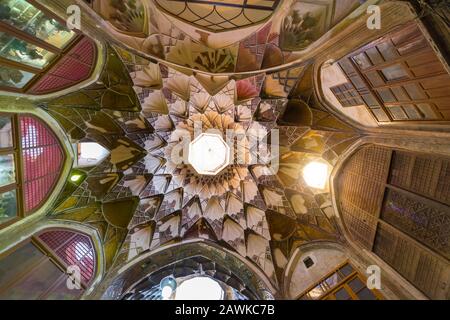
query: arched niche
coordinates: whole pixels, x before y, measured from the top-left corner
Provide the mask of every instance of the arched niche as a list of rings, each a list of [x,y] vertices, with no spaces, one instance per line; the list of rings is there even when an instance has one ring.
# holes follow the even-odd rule
[[[318,241],[300,246],[295,250],[288,263],[284,274],[283,283],[284,297],[288,299],[297,299],[303,293],[314,285],[318,283],[327,275],[348,260],[348,256],[345,252],[343,247],[337,243],[325,241]]]
[[[161,300],[165,299],[174,300],[179,300],[181,296],[189,300],[253,300],[257,299],[257,295],[243,282],[237,274],[223,265],[219,264],[203,255],[196,255],[175,262],[153,272],[149,275],[145,277],[137,284],[123,294],[121,298],[125,300]],[[170,295],[161,288],[162,283],[167,283],[167,281],[175,282],[177,286],[170,285],[172,291]],[[206,292],[212,283],[216,290],[210,295]],[[206,287],[206,291],[198,289],[203,283]],[[217,291],[218,287],[223,292],[220,296]],[[183,288],[183,284],[188,285]],[[197,280],[198,284],[194,284]]]
[[[450,277],[448,237],[449,233],[448,222],[450,218],[450,200],[449,185],[450,159],[446,142],[441,146],[431,143],[420,145],[425,142],[418,139],[413,147],[405,141],[391,141],[387,143],[379,139],[376,143],[361,143],[352,150],[338,166],[332,176],[334,200],[339,221],[348,240],[358,251],[363,251],[378,264],[409,292],[422,298],[427,297],[433,299],[448,299],[450,292],[448,282]]]
[[[123,295],[144,279],[153,273],[177,262],[193,257],[200,256],[209,260],[230,270],[255,295],[257,299],[266,300],[272,300],[278,291],[269,281],[262,271],[238,255],[211,242],[199,240],[190,241],[165,247],[143,255],[138,259],[120,269],[116,274],[112,275],[96,293],[94,298],[99,298],[107,300],[121,299]]]
[[[45,223],[39,223],[32,231],[24,233],[22,240],[1,252],[0,267],[1,272],[0,283],[0,296],[9,300],[21,299],[56,300],[66,300],[79,299],[91,290],[99,281],[103,271],[102,252],[98,245],[98,238],[89,228],[67,223],[57,223],[49,221]],[[68,274],[72,274],[73,278],[69,278]]]

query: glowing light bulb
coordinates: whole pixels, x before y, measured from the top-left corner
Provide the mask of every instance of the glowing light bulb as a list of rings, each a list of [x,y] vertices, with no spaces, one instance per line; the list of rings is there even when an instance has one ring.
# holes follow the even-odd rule
[[[328,165],[324,163],[316,161],[312,161],[303,168],[303,177],[307,185],[314,188],[321,189],[325,188],[328,177],[329,172]]]
[[[168,300],[171,296],[177,287],[177,284],[175,278],[172,276],[168,276],[164,278],[160,281],[161,295],[164,300]]]
[[[173,292],[173,290],[171,286],[167,285],[162,288],[161,295],[164,300],[165,300],[169,299]]]
[[[78,182],[82,177],[82,175],[78,174],[74,174],[70,177],[70,181],[74,182]]]

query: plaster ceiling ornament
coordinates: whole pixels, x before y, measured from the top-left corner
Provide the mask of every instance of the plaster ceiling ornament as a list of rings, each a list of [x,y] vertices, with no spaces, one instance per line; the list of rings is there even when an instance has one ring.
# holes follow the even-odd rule
[[[6,14],[4,33],[27,43],[41,44],[50,54],[49,65],[35,65],[39,59],[18,59],[11,54],[2,61],[2,90],[15,93],[2,95],[5,112],[1,117],[0,131],[8,160],[5,171],[9,182],[1,191],[8,196],[1,205],[7,238],[16,239],[31,236],[30,230],[71,225],[93,241],[89,255],[95,281],[85,281],[86,299],[96,296],[104,289],[118,298],[145,274],[145,285],[159,283],[170,271],[172,283],[197,271],[233,287],[247,297],[284,297],[303,298],[290,290],[298,266],[319,265],[313,255],[303,260],[303,245],[321,246],[326,241],[347,245],[350,239],[371,250],[379,231],[409,233],[394,225],[399,210],[424,197],[435,213],[442,205],[445,174],[435,175],[433,194],[418,193],[410,180],[412,172],[444,173],[446,160],[433,153],[432,157],[416,154],[429,141],[443,147],[442,133],[403,144],[399,136],[388,143],[382,133],[388,122],[395,122],[396,132],[410,120],[421,130],[420,120],[450,119],[444,101],[445,64],[432,38],[442,32],[433,29],[435,11],[422,24],[408,4],[399,1],[331,0],[82,0],[83,26],[79,32],[68,32],[68,47],[40,37],[43,31],[34,26],[21,30],[17,14]],[[42,172],[51,178],[42,197],[33,202],[41,218],[17,222],[29,208],[26,186],[30,176]],[[2,6],[13,13],[25,6],[46,21],[56,21],[66,0],[47,1],[45,10],[30,0],[11,0]],[[380,217],[390,224],[389,230],[367,227],[367,193],[374,189],[373,198],[386,198]],[[367,9],[375,3],[390,17],[382,31],[365,32]],[[425,238],[416,233],[409,238],[426,246],[433,259],[439,254],[449,258],[445,236]],[[57,148],[57,165],[46,171],[46,161],[35,161],[45,148]],[[416,288],[426,295],[441,295],[445,288],[421,287]],[[433,131],[442,121],[426,122],[424,133]],[[401,91],[411,98],[411,103],[398,105]],[[361,89],[357,80],[375,74]],[[428,103],[418,103],[419,92],[429,96]],[[18,175],[10,158],[24,165]],[[163,298],[170,296],[163,282],[159,289]],[[415,152],[393,149],[394,145],[413,148]],[[50,23],[55,35],[61,36],[62,29]],[[385,86],[370,84],[374,77],[385,82]],[[426,57],[424,64],[413,64],[421,56]],[[429,223],[442,222],[443,213]],[[26,146],[42,139],[40,146]]]
[[[134,231],[127,239],[128,244],[123,249],[130,248],[124,255],[126,260],[133,259],[140,250],[152,250],[181,238],[198,237],[215,241],[221,241],[268,272],[269,276],[276,282],[269,245],[270,235],[265,212],[267,206],[258,186],[259,181],[268,176],[275,177],[276,171],[270,169],[271,146],[263,146],[262,139],[268,136],[275,124],[269,125],[269,121],[275,122],[276,117],[265,119],[265,123],[259,123],[255,117],[260,99],[252,96],[259,95],[258,85],[252,88],[255,92],[248,95],[243,99],[237,99],[237,82],[226,77],[187,76],[166,66],[160,66],[160,75],[154,73],[151,79],[161,79],[162,87],[158,89],[136,89],[142,102],[142,114],[155,131],[140,143],[148,151],[142,162],[145,174],[129,175],[116,186],[116,193],[135,195],[145,199],[138,208],[139,221]],[[146,83],[145,77],[141,77],[138,83]],[[150,229],[153,235],[145,235]],[[143,220],[146,211],[149,217]],[[249,83],[255,79],[250,77]]]
[[[145,54],[176,64],[181,68],[186,68],[214,73],[225,73],[255,71],[282,65],[302,59],[305,51],[317,43],[323,43],[327,38],[326,33],[344,19],[355,19],[348,16],[362,4],[361,0],[348,0],[344,1],[332,0],[253,0],[249,1],[239,0],[222,0],[218,1],[200,0],[157,0],[153,1],[133,0],[116,1],[110,0],[89,0],[90,6],[106,23],[106,31],[108,35]],[[141,77],[152,70],[141,70],[134,76],[137,83],[143,83]]]
[[[176,126],[170,137],[168,144],[163,154],[167,160],[166,171],[172,175],[174,182],[183,187],[185,192],[189,195],[197,195],[202,201],[213,196],[222,195],[227,191],[232,191],[239,194],[241,189],[240,181],[249,175],[248,166],[252,160],[249,150],[249,143],[246,136],[242,135],[240,140],[233,143],[233,150],[221,137],[226,137],[227,132],[244,134],[246,130],[238,123],[234,122],[233,118],[225,114],[220,114],[216,111],[207,111],[203,114],[194,112],[187,120],[181,120]],[[214,141],[208,139],[210,143],[215,142],[211,146],[211,152],[223,152],[223,158],[212,158],[218,159],[218,163],[212,165],[216,169],[209,172],[202,167],[211,165],[207,150],[202,150],[202,145],[197,145],[206,137],[211,137]],[[205,131],[217,132],[213,134],[201,133],[196,139],[194,133],[196,124]],[[192,141],[186,148],[187,141]],[[207,161],[198,160],[198,157]],[[188,153],[187,158],[184,152]]]
[[[121,49],[116,51],[125,65],[119,66],[115,50],[111,48],[105,71],[111,68],[117,72],[117,80],[128,84],[120,92],[133,102],[133,108],[98,102],[88,109],[76,107],[77,94],[59,97],[48,102],[49,111],[64,127],[73,140],[96,142],[109,151],[109,155],[94,168],[85,168],[77,188],[66,191],[72,195],[58,203],[55,214],[62,219],[74,219],[94,226],[103,234],[106,246],[112,241],[108,251],[108,260],[116,256],[113,269],[136,259],[142,253],[180,242],[202,239],[217,243],[243,257],[260,268],[276,284],[283,272],[273,264],[272,249],[277,248],[279,260],[281,256],[289,258],[291,246],[306,239],[333,237],[335,231],[322,212],[331,208],[324,189],[313,192],[304,182],[301,173],[308,160],[321,158],[332,164],[345,145],[350,145],[355,138],[348,129],[322,111],[310,108],[308,104],[288,103],[301,97],[290,98],[304,76],[306,65],[271,74],[271,83],[263,73],[244,78],[181,72],[161,63],[156,64]],[[108,87],[95,85],[82,89],[82,94],[92,94],[99,97],[112,90]],[[303,117],[292,117],[292,108],[304,108]],[[269,87],[274,85],[281,94],[268,97],[267,92],[276,92]],[[283,233],[277,226],[290,226],[293,232]],[[282,131],[282,140],[278,141],[276,129],[296,129]],[[127,215],[113,214],[119,206]],[[205,137],[215,143],[204,143]],[[310,224],[315,229],[307,233]],[[296,224],[302,221],[302,229]],[[312,130],[313,125],[321,129]],[[208,158],[208,152],[215,156]]]
[[[213,32],[226,31],[239,28],[247,27],[264,21],[271,16],[273,12],[279,4],[280,0],[258,0],[249,2],[245,1],[226,0],[218,1],[195,1],[185,0],[181,1],[175,0],[156,0],[159,9],[175,18],[186,22],[193,25],[198,28]]]
[[[286,96],[296,86],[294,75],[303,75],[304,66],[285,71],[283,77],[279,74],[271,76],[283,93],[268,99],[259,98],[264,82],[266,88],[273,85],[267,82],[264,75],[252,76],[246,79],[232,80],[228,76],[189,75],[160,64],[160,75],[152,74],[152,79],[161,79],[161,86],[157,88],[135,88],[142,103],[142,113],[155,130],[143,144],[148,152],[142,163],[148,173],[153,175],[151,180],[141,193],[141,197],[157,197],[161,200],[156,207],[152,200],[147,222],[152,221],[155,225],[149,251],[185,239],[204,239],[219,242],[255,263],[276,283],[276,279],[271,250],[271,241],[284,241],[297,235],[295,224],[298,214],[308,216],[310,212],[318,216],[317,221],[322,218],[321,207],[315,200],[308,201],[307,205],[314,204],[319,211],[310,210],[304,201],[299,205],[293,195],[300,191],[306,193],[305,197],[314,197],[314,193],[304,186],[300,171],[308,160],[305,148],[296,150],[297,144],[315,133],[323,141],[312,150],[318,154],[334,146],[330,134],[303,129],[282,152],[279,172],[272,164],[279,144],[272,130],[279,128],[277,121],[284,115],[288,100]],[[273,238],[267,216],[268,210],[280,219],[284,217],[293,223],[293,232],[284,237]],[[137,190],[143,177],[126,183]],[[124,251],[124,259],[135,254]],[[310,115],[308,120],[299,119],[309,125],[312,120]],[[291,187],[293,194],[286,192],[285,187]],[[140,234],[134,238],[151,239]],[[281,254],[290,257],[284,248]],[[290,128],[296,128],[293,123],[289,123]],[[145,212],[145,204],[139,210]]]

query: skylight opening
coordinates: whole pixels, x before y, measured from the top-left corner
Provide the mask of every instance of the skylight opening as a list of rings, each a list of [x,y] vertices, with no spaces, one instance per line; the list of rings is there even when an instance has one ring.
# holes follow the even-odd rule
[[[78,156],[77,163],[76,167],[84,167],[93,166],[98,164],[102,161],[109,155],[109,151],[99,144],[94,142],[81,142],[83,143],[78,143],[76,148]]]
[[[230,147],[225,143],[220,135],[208,133],[202,133],[193,141],[189,144],[189,150],[188,161],[199,174],[206,175],[216,175],[229,164],[230,154]]]
[[[224,300],[224,292],[222,288],[219,283],[211,278],[202,276],[203,277],[195,277],[182,282],[180,286],[176,289],[175,296],[174,300]]]

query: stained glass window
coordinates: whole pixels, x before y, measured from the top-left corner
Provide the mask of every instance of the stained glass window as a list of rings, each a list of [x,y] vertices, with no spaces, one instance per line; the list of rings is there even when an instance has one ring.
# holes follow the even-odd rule
[[[37,119],[32,117],[21,117],[20,119],[22,158],[24,164],[23,185],[25,207],[25,211],[29,212],[37,208],[48,195],[51,191],[59,176],[61,170],[63,155],[59,142],[51,131]]]
[[[0,32],[0,57],[13,61],[25,64],[33,67],[41,69],[47,65],[52,60],[55,55],[48,51],[27,42],[19,39],[3,32]]]
[[[4,223],[8,221],[17,217],[17,207],[16,190],[12,190],[0,194],[0,223]]]
[[[10,87],[15,88],[23,88],[36,74],[29,72],[10,67],[4,66],[0,66],[0,86]]]
[[[12,125],[11,118],[7,116],[0,116],[0,148],[8,148],[13,146],[12,137]]]
[[[30,92],[30,89],[34,89],[33,93],[43,94],[61,89],[87,78],[92,71],[95,58],[95,45],[91,44],[92,48],[91,53],[85,52],[86,56],[81,55],[75,56],[77,48],[89,46],[77,32],[68,29],[63,21],[34,1],[16,0],[0,0],[0,85],[1,89],[18,92]],[[38,88],[29,88],[28,84],[38,85]],[[72,60],[64,59],[67,55],[71,56]],[[50,73],[51,77],[44,77]],[[63,74],[64,70],[68,73]],[[67,72],[70,68],[71,72]]]
[[[32,239],[27,240],[25,244],[20,245],[7,255],[0,259],[0,299],[14,300],[19,299],[42,299],[65,300],[78,298],[92,279],[95,272],[95,251],[90,238],[83,234],[67,229],[60,229],[56,230],[47,230]],[[82,279],[79,288],[67,286],[68,278],[66,271],[72,264],[80,267]]]
[[[15,173],[14,156],[13,154],[9,154],[3,155],[0,154],[0,187],[3,186],[10,184],[15,182]]]
[[[70,40],[74,38],[76,34],[68,29],[56,20],[48,17],[40,10],[26,1],[22,0],[0,0],[0,9],[2,13],[0,16],[0,20],[16,28],[50,44],[60,49],[64,47]]]
[[[8,116],[0,116],[0,225],[10,221],[17,217],[17,196],[15,188],[16,178],[16,172],[15,155],[12,148],[13,148],[12,119]]]
[[[64,155],[61,145],[52,131],[40,120],[31,116],[18,116],[14,114],[0,115],[0,226],[2,227],[39,208],[46,200],[53,189],[60,175],[64,159]],[[18,203],[24,203],[20,207]]]
[[[93,246],[89,237],[85,235],[66,230],[52,230],[44,233],[39,236],[39,239],[50,249],[68,266],[75,265],[80,268],[82,279],[86,284],[92,280],[95,269],[95,254]]]

